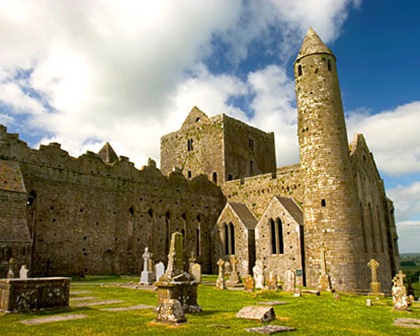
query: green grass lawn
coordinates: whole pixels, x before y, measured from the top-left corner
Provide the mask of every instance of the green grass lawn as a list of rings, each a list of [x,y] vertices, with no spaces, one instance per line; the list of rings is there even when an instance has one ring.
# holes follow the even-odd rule
[[[242,291],[218,290],[210,283],[215,281],[215,276],[203,276],[204,283],[198,287],[198,301],[204,312],[195,315],[187,314],[188,323],[177,326],[173,326],[155,323],[156,314],[153,309],[111,312],[100,309],[107,307],[122,307],[142,304],[155,306],[157,301],[157,292],[125,288],[112,285],[118,283],[126,283],[130,281],[138,281],[138,278],[99,277],[90,277],[81,281],[71,282],[71,298],[92,297],[89,301],[122,300],[124,303],[85,307],[75,307],[74,304],[83,301],[71,300],[71,308],[61,312],[54,311],[32,314],[0,314],[0,335],[29,335],[33,336],[42,335],[48,336],[59,335],[198,335],[251,335],[243,329],[265,324],[236,318],[235,314],[245,305],[255,305],[263,301],[283,301],[288,304],[275,306],[276,320],[267,323],[271,325],[282,325],[297,328],[291,335],[419,335],[419,329],[410,329],[392,326],[395,318],[420,318],[420,304],[413,305],[412,312],[393,312],[391,298],[373,299],[374,306],[366,307],[366,297],[341,294],[341,300],[337,301],[331,293],[322,293],[320,297],[305,293],[299,298],[294,298],[291,293],[262,291],[251,293]],[[83,314],[89,316],[84,319],[48,323],[36,325],[24,325],[20,321],[59,314]]]

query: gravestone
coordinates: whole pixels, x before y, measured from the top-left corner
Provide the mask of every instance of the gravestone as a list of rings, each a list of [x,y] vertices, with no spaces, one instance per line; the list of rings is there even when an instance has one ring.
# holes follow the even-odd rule
[[[283,291],[290,292],[294,292],[296,287],[296,276],[294,272],[292,270],[288,269],[285,273],[285,280],[283,284]]]
[[[27,269],[26,265],[22,265],[20,269],[19,274],[20,279],[26,279],[28,278],[28,274],[29,270]]]
[[[320,290],[325,291],[332,291],[331,281],[330,277],[327,272],[326,262],[325,255],[325,249],[323,244],[322,244],[320,249],[321,261],[321,274],[319,280],[319,286]]]
[[[186,322],[186,318],[181,316],[184,313],[195,313],[203,311],[197,302],[197,289],[198,283],[195,278],[191,274],[184,270],[183,255],[183,235],[178,232],[172,233],[170,251],[168,257],[168,266],[166,271],[155,284],[158,289],[158,299],[157,316],[156,321],[159,322],[174,324]]]
[[[411,302],[406,294],[406,289],[403,283],[403,280],[405,276],[402,272],[401,269],[398,274],[394,277],[392,290],[393,302],[394,310],[410,311]]]
[[[254,291],[254,280],[253,276],[249,275],[245,278],[245,280],[244,287],[245,291],[252,292]]]
[[[226,282],[226,286],[229,287],[241,287],[243,286],[242,281],[240,277],[239,271],[237,271],[237,262],[238,262],[234,254],[230,258],[231,272],[229,278],[230,279]]]
[[[150,273],[150,278],[152,284],[156,279],[155,266],[153,253],[151,253],[149,252],[148,266],[148,270]]]
[[[230,275],[231,271],[231,265],[229,261],[225,261],[224,268],[224,274],[228,276]]]
[[[267,288],[268,290],[272,290],[277,291],[278,289],[277,280],[277,276],[271,271],[270,270],[269,275],[267,282]]]
[[[160,277],[164,274],[165,270],[165,266],[164,266],[163,262],[160,262],[156,264],[155,267],[156,276],[156,280],[159,281]]]
[[[191,272],[192,274],[195,278],[198,283],[201,283],[201,274],[202,276],[201,269],[201,265],[197,263],[194,263],[191,267]]]
[[[148,247],[145,247],[145,250],[142,256],[143,258],[143,270],[141,273],[141,275],[140,284],[144,285],[148,285],[152,284],[152,272],[148,269],[150,269],[149,264],[150,254],[148,250]]]
[[[9,261],[9,269],[7,273],[7,278],[9,279],[13,279],[15,277],[14,272],[14,267],[15,261],[12,257]]]
[[[219,259],[217,263],[218,267],[219,265],[218,272],[218,277],[216,281],[216,288],[221,289],[226,289],[226,283],[224,277],[224,267],[225,261],[224,261],[221,259]]]
[[[192,273],[192,266],[196,263],[196,259],[197,259],[194,251],[191,252],[191,257],[189,259],[189,272]]]
[[[264,289],[264,283],[265,281],[263,271],[262,262],[261,260],[257,260],[255,265],[253,268],[253,272],[255,283],[255,288],[258,289]]]
[[[236,315],[236,317],[241,318],[260,321],[261,322],[267,322],[275,319],[275,315],[274,310],[272,306],[246,306],[241,309]]]
[[[382,291],[381,287],[381,283],[377,281],[377,269],[380,265],[375,259],[371,259],[367,264],[370,269],[371,267],[371,272],[372,280],[370,284],[371,290],[369,294],[367,295],[376,296],[385,296],[385,295]]]
[[[297,330],[296,329],[292,327],[273,325],[267,325],[265,326],[248,328],[244,329],[249,332],[255,333],[266,334],[276,334],[281,332],[285,332]]]
[[[169,324],[178,324],[187,322],[185,315],[184,310],[181,304],[178,300],[174,299],[164,299],[158,308],[157,321]]]

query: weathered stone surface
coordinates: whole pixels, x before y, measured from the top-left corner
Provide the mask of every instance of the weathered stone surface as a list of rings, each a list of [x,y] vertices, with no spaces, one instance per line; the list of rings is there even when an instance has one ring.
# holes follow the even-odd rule
[[[285,269],[296,270],[297,284],[349,292],[369,293],[371,280],[366,264],[373,255],[381,265],[376,279],[386,291],[392,286],[391,280],[399,265],[397,238],[393,203],[388,198],[374,160],[363,136],[358,133],[349,147],[345,123],[335,57],[315,33],[309,30],[294,66],[298,116],[298,135],[301,163],[276,169],[274,134],[265,132],[222,114],[210,118],[196,107],[191,110],[180,129],[161,138],[161,172],[152,159],[139,171],[126,157],[118,156],[108,142],[98,154],[88,152],[78,158],[72,157],[56,143],[40,146],[39,150],[32,149],[15,134],[8,133],[6,127],[0,126],[0,277],[7,277],[9,258],[16,258],[15,276],[22,264],[31,265],[31,275],[138,274],[142,271],[142,252],[147,245],[154,253],[156,261],[166,262],[171,234],[176,231],[183,232],[185,239],[185,251],[194,251],[204,273],[217,272],[216,260],[236,254],[241,276],[249,275],[256,259],[262,259],[264,269],[277,271],[282,283]],[[226,202],[248,209],[228,214],[215,226]],[[233,224],[227,239],[219,224],[229,224]],[[253,232],[251,217],[261,219]],[[324,257],[320,252],[321,244],[325,249]]]
[[[264,334],[273,334],[281,332],[289,331],[293,331],[296,330],[296,329],[292,327],[280,326],[269,325],[267,326],[258,327],[248,328],[244,329],[249,332],[259,333]]]
[[[408,318],[398,318],[394,320],[394,325],[396,326],[410,328],[420,328],[420,319]]]
[[[39,311],[45,309],[62,309],[70,307],[69,306],[70,278],[64,278],[57,277],[53,278],[41,278],[19,279],[0,279],[0,310],[6,312],[16,313],[32,311]]]
[[[181,306],[183,313],[197,313],[203,311],[197,302],[197,289],[198,283],[195,278],[184,269],[184,262],[183,253],[184,249],[183,240],[183,236],[179,231],[172,234],[169,256],[168,266],[166,271],[155,284],[158,292],[158,316],[157,320],[162,320],[162,322],[168,322],[175,318],[179,323],[183,319],[178,308],[178,302]],[[165,314],[171,315],[165,318]]]
[[[274,310],[272,306],[246,306],[241,309],[236,315],[236,317],[241,318],[253,320],[257,320],[261,322],[267,322],[272,320],[275,319],[275,315]]]
[[[184,310],[181,304],[178,300],[174,299],[165,299],[160,304],[157,309],[157,315],[156,322],[159,322],[171,324],[178,324],[187,322],[184,312]]]
[[[47,323],[56,322],[60,322],[69,320],[82,319],[86,318],[89,316],[82,314],[69,314],[65,315],[49,316],[47,317],[37,318],[26,320],[22,320],[19,322],[28,325],[34,325]]]

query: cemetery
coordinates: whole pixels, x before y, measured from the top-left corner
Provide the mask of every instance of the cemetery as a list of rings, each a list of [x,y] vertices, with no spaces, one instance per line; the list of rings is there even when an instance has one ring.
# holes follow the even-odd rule
[[[1,303],[0,327],[3,335],[162,335],[215,335],[272,334],[291,332],[296,335],[418,335],[420,324],[420,302],[416,296],[420,292],[418,283],[410,284],[412,294],[408,293],[404,283],[405,275],[401,270],[393,279],[392,296],[385,296],[377,279],[376,270],[381,265],[374,259],[366,265],[372,272],[372,291],[367,295],[353,295],[346,293],[338,293],[323,287],[322,281],[317,289],[304,288],[296,284],[296,277],[293,271],[288,270],[283,282],[279,282],[276,274],[262,267],[258,259],[253,269],[254,275],[248,275],[243,282],[237,270],[237,261],[234,255],[228,261],[220,259],[218,276],[201,274],[199,264],[189,262],[184,256],[183,235],[176,232],[171,237],[168,265],[154,264],[151,252],[146,248],[143,257],[143,270],[139,276],[90,276],[80,279],[58,278],[27,278],[27,268],[15,278],[11,267],[8,279],[0,279]],[[43,293],[41,301],[39,294]]]

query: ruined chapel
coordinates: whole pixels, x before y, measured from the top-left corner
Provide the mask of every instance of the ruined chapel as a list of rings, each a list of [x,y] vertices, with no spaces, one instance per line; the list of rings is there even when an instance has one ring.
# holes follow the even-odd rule
[[[32,276],[95,274],[140,274],[142,265],[142,255],[146,246],[153,254],[154,260],[166,263],[171,234],[177,231],[183,233],[186,258],[195,257],[205,273],[216,272],[217,260],[237,256],[239,270],[243,276],[251,273],[256,260],[261,260],[265,269],[274,273],[282,280],[287,270],[295,271],[298,284],[313,288],[320,287],[320,277],[327,275],[332,288],[346,292],[368,293],[371,279],[367,263],[372,259],[379,261],[378,278],[384,290],[388,291],[399,264],[397,238],[393,204],[386,195],[384,185],[363,135],[358,134],[348,143],[335,57],[313,30],[309,29],[294,65],[298,123],[297,132],[300,151],[300,164],[277,168],[273,133],[268,133],[223,114],[210,117],[196,107],[191,110],[180,129],[161,138],[161,169],[151,160],[140,171],[125,157],[117,155],[108,142],[98,153],[88,152],[77,158],[72,157],[55,142],[33,150],[15,134],[8,133],[6,127],[0,125],[0,277],[6,277],[10,258],[14,258],[18,267],[27,264]]]

